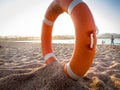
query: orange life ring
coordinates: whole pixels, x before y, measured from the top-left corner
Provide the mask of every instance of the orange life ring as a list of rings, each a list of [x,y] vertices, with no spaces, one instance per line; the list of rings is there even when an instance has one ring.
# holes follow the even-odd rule
[[[79,77],[84,75],[86,73],[90,66],[93,60],[95,54],[96,48],[96,28],[94,20],[92,15],[87,5],[81,0],[54,0],[50,5],[47,10],[45,16],[44,20],[43,21],[41,37],[41,41],[42,51],[46,64],[48,64],[52,62],[53,60],[57,60],[55,57],[55,56],[52,49],[52,30],[54,22],[59,15],[64,12],[67,12],[71,17],[74,24],[75,30],[75,45],[74,49],[73,54],[69,63],[65,64],[64,69],[65,74],[71,78],[75,80],[79,79]]]

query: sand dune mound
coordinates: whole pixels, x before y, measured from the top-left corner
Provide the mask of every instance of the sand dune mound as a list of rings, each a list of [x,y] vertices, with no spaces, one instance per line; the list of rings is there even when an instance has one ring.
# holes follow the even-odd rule
[[[88,82],[82,82],[82,81],[86,81],[85,80],[81,78],[81,81],[76,81],[74,81],[68,78],[63,72],[63,66],[62,64],[57,62],[58,61],[55,61],[50,64],[46,66],[44,66],[40,68],[35,69],[35,70],[28,73],[17,74],[13,74],[6,77],[0,79],[0,90],[79,90],[88,89],[88,85],[87,87],[86,84]]]

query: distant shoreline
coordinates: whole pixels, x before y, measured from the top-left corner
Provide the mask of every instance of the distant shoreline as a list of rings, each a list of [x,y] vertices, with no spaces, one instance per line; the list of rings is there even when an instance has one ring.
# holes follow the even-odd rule
[[[40,40],[40,37],[36,36],[0,36],[0,41],[34,41],[32,40],[36,41]],[[120,39],[120,34],[112,33],[107,33],[103,34],[99,34],[97,35],[97,39],[110,39],[111,38],[111,34],[112,35],[116,38]],[[56,35],[51,37],[53,38],[51,39],[56,40],[66,40],[75,39],[75,36],[73,35]]]
[[[75,39],[67,39],[63,40],[59,39],[60,40],[52,40],[52,44],[75,44]],[[0,41],[1,42],[14,42],[27,43],[41,43],[41,40],[3,40],[5,41]],[[110,38],[106,38],[108,39],[97,39],[97,43],[98,45],[102,45],[102,41],[106,42],[103,44],[106,45],[111,45],[111,41]],[[116,39],[115,38],[114,44],[116,45],[120,45],[120,38]]]

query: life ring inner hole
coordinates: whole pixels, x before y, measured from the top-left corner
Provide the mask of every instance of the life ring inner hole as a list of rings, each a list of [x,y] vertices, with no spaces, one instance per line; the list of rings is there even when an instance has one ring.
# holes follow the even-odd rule
[[[70,36],[75,36],[75,30],[74,25],[71,18],[69,14],[65,13],[61,14],[60,14],[56,20],[55,20],[52,33],[53,36],[58,35],[63,35],[65,36],[70,35],[68,36],[72,35]]]

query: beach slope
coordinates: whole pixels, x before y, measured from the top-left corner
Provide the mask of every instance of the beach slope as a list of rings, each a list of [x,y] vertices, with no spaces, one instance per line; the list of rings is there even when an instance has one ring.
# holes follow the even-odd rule
[[[83,78],[82,76],[78,81],[74,81],[69,78],[65,75],[63,71],[63,67],[65,63],[69,62],[70,59],[72,55],[74,46],[73,44],[53,44],[53,48],[55,52],[56,57],[59,62],[55,61],[48,65],[45,65],[42,56],[40,43],[10,42],[0,42],[0,90],[120,90],[120,45],[116,45],[112,46],[108,45],[98,45],[98,51],[96,55],[90,68]]]

